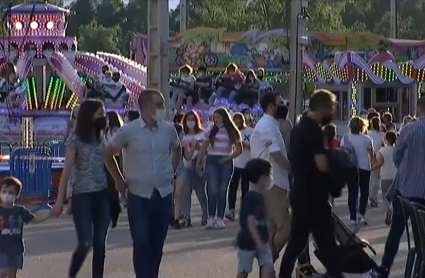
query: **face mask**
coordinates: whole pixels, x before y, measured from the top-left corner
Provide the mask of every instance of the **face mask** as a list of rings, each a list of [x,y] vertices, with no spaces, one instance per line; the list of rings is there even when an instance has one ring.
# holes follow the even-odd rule
[[[97,129],[99,130],[103,130],[107,126],[107,122],[106,117],[100,117],[102,118],[98,118],[94,120],[94,124]]]
[[[186,124],[189,129],[194,129],[195,125],[195,122],[193,121],[187,121],[187,123]]]
[[[324,126],[332,122],[333,118],[333,115],[326,115],[322,117],[322,125]]]
[[[201,72],[198,73],[198,78],[203,78],[205,75],[205,73]]]
[[[222,123],[220,124],[214,124],[219,128],[225,127],[224,126],[224,124]]]
[[[7,193],[2,193],[1,195],[1,199],[2,203],[3,203],[7,205],[9,205],[13,204],[16,198],[16,195],[12,194],[5,192]]]
[[[160,121],[165,120],[166,116],[166,110],[164,109],[157,109],[154,118],[155,121]]]
[[[275,117],[277,119],[286,119],[288,112],[288,108],[286,106],[278,105],[276,110]]]
[[[365,114],[360,114],[359,117],[365,119],[367,118],[367,115]]]

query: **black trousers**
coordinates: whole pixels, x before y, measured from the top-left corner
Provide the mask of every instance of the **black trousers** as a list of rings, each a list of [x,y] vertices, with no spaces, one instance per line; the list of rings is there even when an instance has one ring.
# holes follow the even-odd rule
[[[241,168],[236,168],[235,166],[233,175],[229,186],[228,197],[228,208],[234,210],[235,208],[236,201],[237,197],[237,191],[239,186],[239,182],[241,179],[242,200],[245,194],[245,193],[249,191],[249,181],[246,176],[245,173],[245,169]]]
[[[331,209],[329,205],[323,204],[313,209],[313,205],[309,208],[304,204],[292,206],[292,223],[291,236],[282,259],[279,276],[279,278],[291,278],[292,273],[297,259],[305,249],[308,242],[310,233],[312,233],[318,248],[326,259],[324,264],[332,278],[343,278],[342,274],[340,270],[341,265],[338,254],[338,251],[335,239],[334,220],[331,213]]]

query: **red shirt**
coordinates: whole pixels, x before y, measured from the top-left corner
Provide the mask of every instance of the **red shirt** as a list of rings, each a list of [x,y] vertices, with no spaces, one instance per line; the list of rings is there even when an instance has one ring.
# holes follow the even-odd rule
[[[331,143],[330,148],[339,148],[340,146],[340,141],[336,139],[332,139]]]
[[[223,75],[223,78],[226,79],[232,79],[236,84],[241,83],[244,81],[244,77],[242,73],[237,72],[235,73],[227,73]]]

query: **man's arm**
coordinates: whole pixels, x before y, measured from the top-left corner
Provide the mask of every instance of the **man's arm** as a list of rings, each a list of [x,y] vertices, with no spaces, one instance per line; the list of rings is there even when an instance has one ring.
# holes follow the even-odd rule
[[[181,161],[182,157],[182,147],[176,130],[173,125],[169,125],[170,129],[170,153],[171,161],[174,172],[177,170],[178,166]]]
[[[400,135],[396,142],[394,149],[393,155],[393,159],[394,165],[398,168],[400,165],[404,155],[404,153],[408,146],[408,143],[407,145],[409,134],[410,134],[411,126],[407,125],[401,130]]]
[[[283,168],[288,171],[290,171],[291,170],[290,163],[286,156],[282,153],[281,146],[282,142],[283,144],[286,150],[285,143],[284,141],[283,143],[283,138],[280,132],[275,131],[275,133],[272,129],[269,134],[272,136],[271,139],[271,144],[269,148],[270,155],[275,162]]]
[[[116,189],[121,193],[125,192],[124,183],[124,178],[119,168],[114,156],[116,153],[120,152],[127,146],[129,137],[127,133],[128,129],[123,127],[117,130],[113,136],[108,142],[106,146],[104,162],[108,170],[114,179],[116,183],[120,188]]]
[[[321,130],[314,132],[310,137],[306,137],[308,138],[307,144],[311,146],[308,147],[311,148],[316,166],[320,172],[328,172],[329,168],[329,163],[326,148],[325,150],[324,139]]]

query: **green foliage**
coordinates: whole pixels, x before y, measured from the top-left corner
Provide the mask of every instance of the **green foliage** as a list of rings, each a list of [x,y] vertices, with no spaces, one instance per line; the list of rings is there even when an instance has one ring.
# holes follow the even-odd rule
[[[108,28],[98,24],[95,20],[86,25],[81,26],[79,30],[80,37],[79,44],[81,48],[85,51],[92,52],[100,51],[112,53],[120,54],[121,52],[119,48],[119,38],[118,34],[119,32],[119,28]]]

